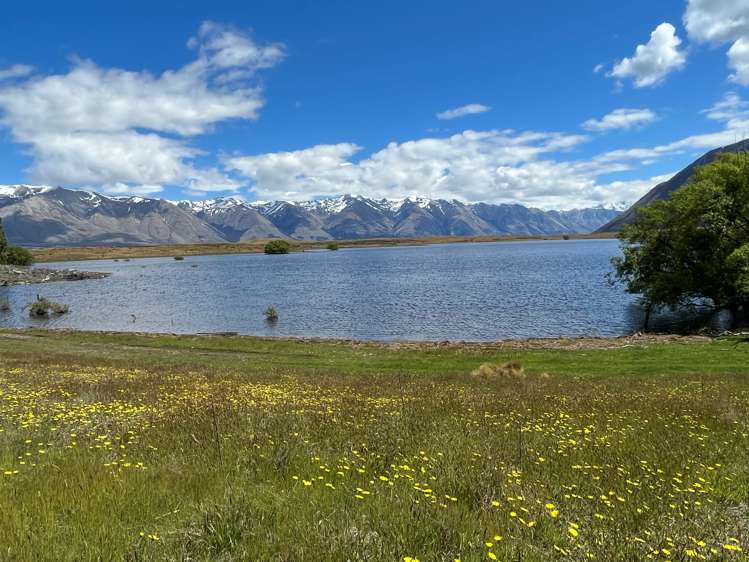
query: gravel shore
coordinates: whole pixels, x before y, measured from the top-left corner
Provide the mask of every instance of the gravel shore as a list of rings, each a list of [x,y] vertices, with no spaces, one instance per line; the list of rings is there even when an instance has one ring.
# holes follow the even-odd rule
[[[68,269],[49,269],[30,267],[0,265],[0,286],[20,285],[64,281],[70,281],[92,279],[101,279],[109,276],[109,273],[93,272],[87,272]]]

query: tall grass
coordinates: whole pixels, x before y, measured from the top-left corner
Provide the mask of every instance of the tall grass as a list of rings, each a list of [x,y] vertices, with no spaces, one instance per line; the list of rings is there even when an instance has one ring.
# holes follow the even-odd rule
[[[16,359],[0,369],[0,560],[405,560],[647,560],[745,560],[749,539],[749,375],[686,375],[651,378],[625,375],[594,380],[521,369],[493,369],[490,375],[452,374],[412,375],[407,368],[395,374],[339,374],[334,362],[313,376],[290,367],[264,371],[205,366],[126,367],[83,359],[80,364],[56,365]]]

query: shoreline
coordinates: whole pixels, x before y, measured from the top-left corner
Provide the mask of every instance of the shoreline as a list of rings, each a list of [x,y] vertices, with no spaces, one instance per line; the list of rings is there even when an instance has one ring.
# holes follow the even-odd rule
[[[20,285],[41,284],[56,282],[71,281],[78,281],[94,279],[102,279],[110,276],[112,274],[100,272],[89,272],[70,269],[53,269],[39,268],[31,266],[22,266],[0,265],[0,287],[7,287]]]
[[[129,246],[71,246],[30,248],[36,263],[56,263],[70,261],[120,260],[161,257],[248,254],[263,252],[265,244],[273,239],[258,239],[244,242],[209,244],[184,244]],[[403,238],[370,238],[351,240],[326,240],[320,241],[286,240],[290,243],[292,252],[300,252],[316,250],[327,250],[328,244],[335,243],[340,249],[353,248],[380,248],[404,246],[421,246],[445,244],[565,240],[564,235],[553,236],[471,236],[465,237],[445,236]],[[568,240],[595,240],[616,239],[616,233],[569,234]]]
[[[154,339],[173,338],[177,340],[204,340],[215,341],[228,340],[250,343],[267,342],[277,344],[286,344],[293,343],[347,346],[353,348],[373,348],[383,350],[411,351],[424,352],[440,350],[445,351],[463,350],[478,351],[549,350],[618,349],[637,346],[676,343],[702,343],[714,340],[721,336],[717,334],[710,335],[654,333],[648,334],[639,333],[619,336],[586,336],[512,339],[488,341],[473,341],[451,340],[436,341],[418,340],[397,340],[391,341],[299,336],[265,336],[242,334],[230,332],[202,333],[186,333],[92,330],[79,330],[68,328],[51,328],[29,327],[27,328],[0,328],[0,339],[25,338],[57,336],[100,337]],[[731,336],[749,336],[749,332],[739,332]]]

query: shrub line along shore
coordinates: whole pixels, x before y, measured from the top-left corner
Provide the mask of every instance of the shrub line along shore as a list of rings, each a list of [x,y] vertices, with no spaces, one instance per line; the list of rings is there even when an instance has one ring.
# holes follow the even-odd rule
[[[97,246],[32,248],[32,253],[36,262],[53,262],[99,260],[106,259],[127,259],[161,257],[263,253],[266,244],[272,239],[258,239],[245,242],[232,243],[202,244],[149,245],[137,246]],[[409,238],[376,238],[334,241],[336,245],[340,248],[414,246],[455,243],[465,243],[548,240],[563,240],[565,236],[571,240],[598,239],[611,239],[616,237],[615,233],[589,234],[549,236],[478,236],[462,237],[448,236]],[[292,252],[312,250],[326,250],[331,240],[313,241],[292,240],[288,239]]]

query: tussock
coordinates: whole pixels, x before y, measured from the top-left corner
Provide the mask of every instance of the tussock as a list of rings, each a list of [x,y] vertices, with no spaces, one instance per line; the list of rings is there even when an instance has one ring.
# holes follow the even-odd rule
[[[488,379],[509,377],[518,378],[525,378],[525,373],[521,364],[513,362],[501,365],[490,363],[482,363],[477,370],[472,371],[471,375],[478,378]]]

